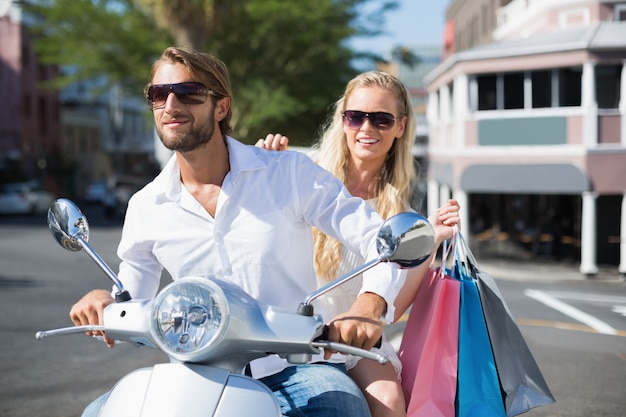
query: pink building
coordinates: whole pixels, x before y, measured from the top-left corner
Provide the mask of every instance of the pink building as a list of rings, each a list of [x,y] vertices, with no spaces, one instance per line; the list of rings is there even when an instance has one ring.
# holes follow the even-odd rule
[[[3,106],[3,110],[0,114],[0,154],[6,158],[11,156],[16,157],[21,154],[21,129],[22,123],[21,118],[22,108],[21,104],[22,90],[20,74],[21,66],[21,25],[17,11],[10,7],[0,7],[0,88]]]
[[[449,8],[445,47],[450,55],[425,78],[429,94],[428,118],[430,129],[429,156],[429,211],[451,195],[460,200],[464,209],[462,224],[467,234],[480,241],[512,244],[525,248],[532,256],[546,254],[560,256],[567,254],[580,261],[580,272],[589,275],[596,274],[598,262],[618,265],[619,271],[626,274],[626,69],[626,1],[556,0],[514,0],[494,9],[490,0],[456,0]],[[493,20],[489,10],[495,12],[495,29],[488,31],[493,41],[463,48],[454,32],[459,27],[476,33],[471,38],[478,41]]]
[[[23,27],[21,10],[13,1],[0,1],[0,99],[3,104],[3,110],[0,114],[0,170],[4,169],[5,175],[23,175],[27,177],[40,179],[49,188],[56,189],[56,178],[62,169],[60,149],[61,132],[60,125],[60,106],[57,92],[44,89],[39,84],[55,76],[55,68],[40,63],[33,49],[29,34]]]

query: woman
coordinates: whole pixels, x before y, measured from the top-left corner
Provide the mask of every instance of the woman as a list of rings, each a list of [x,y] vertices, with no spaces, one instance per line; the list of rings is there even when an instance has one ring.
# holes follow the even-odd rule
[[[343,182],[352,195],[363,198],[385,219],[400,212],[412,210],[409,201],[417,179],[417,175],[411,150],[414,142],[416,124],[407,90],[398,79],[386,73],[372,71],[358,75],[347,84],[344,94],[335,104],[333,115],[325,127],[314,158],[317,163],[332,173]],[[400,382],[400,361],[388,341],[384,340],[381,349],[391,359],[387,365],[382,366],[377,363],[349,356],[346,363],[349,374],[363,391],[374,417],[406,416],[406,406]],[[363,263],[364,259],[342,247],[339,242],[325,235],[318,230],[314,230],[314,261],[319,284],[323,285]],[[453,199],[428,218],[436,229],[436,245],[452,237],[452,227],[459,222],[458,203]],[[395,302],[395,320],[399,318],[413,301],[430,261],[408,271],[407,279]],[[357,295],[361,284],[360,280],[355,279],[323,297],[323,301],[336,317],[347,311]],[[274,150],[286,149],[288,141],[287,137],[277,134],[258,140],[257,146]]]

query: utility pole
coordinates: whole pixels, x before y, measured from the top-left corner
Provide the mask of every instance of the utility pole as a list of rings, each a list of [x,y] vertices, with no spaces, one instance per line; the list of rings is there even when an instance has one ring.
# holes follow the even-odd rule
[[[122,174],[122,147],[124,116],[123,101],[123,94],[119,84],[117,82],[111,87],[110,96],[109,108],[112,126],[114,158],[113,163],[115,176],[118,177]]]

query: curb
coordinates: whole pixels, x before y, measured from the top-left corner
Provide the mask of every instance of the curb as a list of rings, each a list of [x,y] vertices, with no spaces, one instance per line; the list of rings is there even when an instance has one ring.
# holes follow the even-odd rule
[[[478,260],[478,268],[488,273],[497,279],[511,280],[516,281],[542,281],[546,282],[555,281],[603,282],[626,282],[623,274],[619,272],[616,266],[600,266],[597,274],[591,275],[587,275],[580,272],[578,265],[540,262],[534,262],[524,261],[516,262],[496,260],[490,260],[482,261]]]

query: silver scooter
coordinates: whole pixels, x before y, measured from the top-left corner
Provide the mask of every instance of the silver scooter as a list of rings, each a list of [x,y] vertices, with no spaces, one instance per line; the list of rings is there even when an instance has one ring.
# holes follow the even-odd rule
[[[105,331],[108,338],[163,350],[169,357],[171,362],[131,371],[114,385],[100,413],[100,417],[172,417],[176,416],[197,417],[203,416],[228,417],[236,416],[279,417],[281,412],[273,393],[262,383],[244,374],[243,370],[250,361],[274,353],[294,364],[306,363],[323,348],[355,355],[385,363],[385,356],[346,345],[325,340],[325,326],[320,316],[314,314],[312,302],[320,296],[381,262],[393,262],[402,268],[413,268],[428,259],[434,247],[434,231],[426,218],[414,213],[402,213],[389,219],[380,228],[377,239],[378,257],[310,294],[295,311],[264,305],[251,297],[237,286],[216,277],[186,277],[174,281],[161,290],[154,299],[133,300],[116,275],[88,244],[89,226],[84,214],[68,199],[59,199],[52,204],[48,213],[48,223],[52,234],[60,245],[70,251],[84,250],[117,286],[116,301],[104,309],[104,325],[77,326],[37,332],[36,339],[95,331]]]

